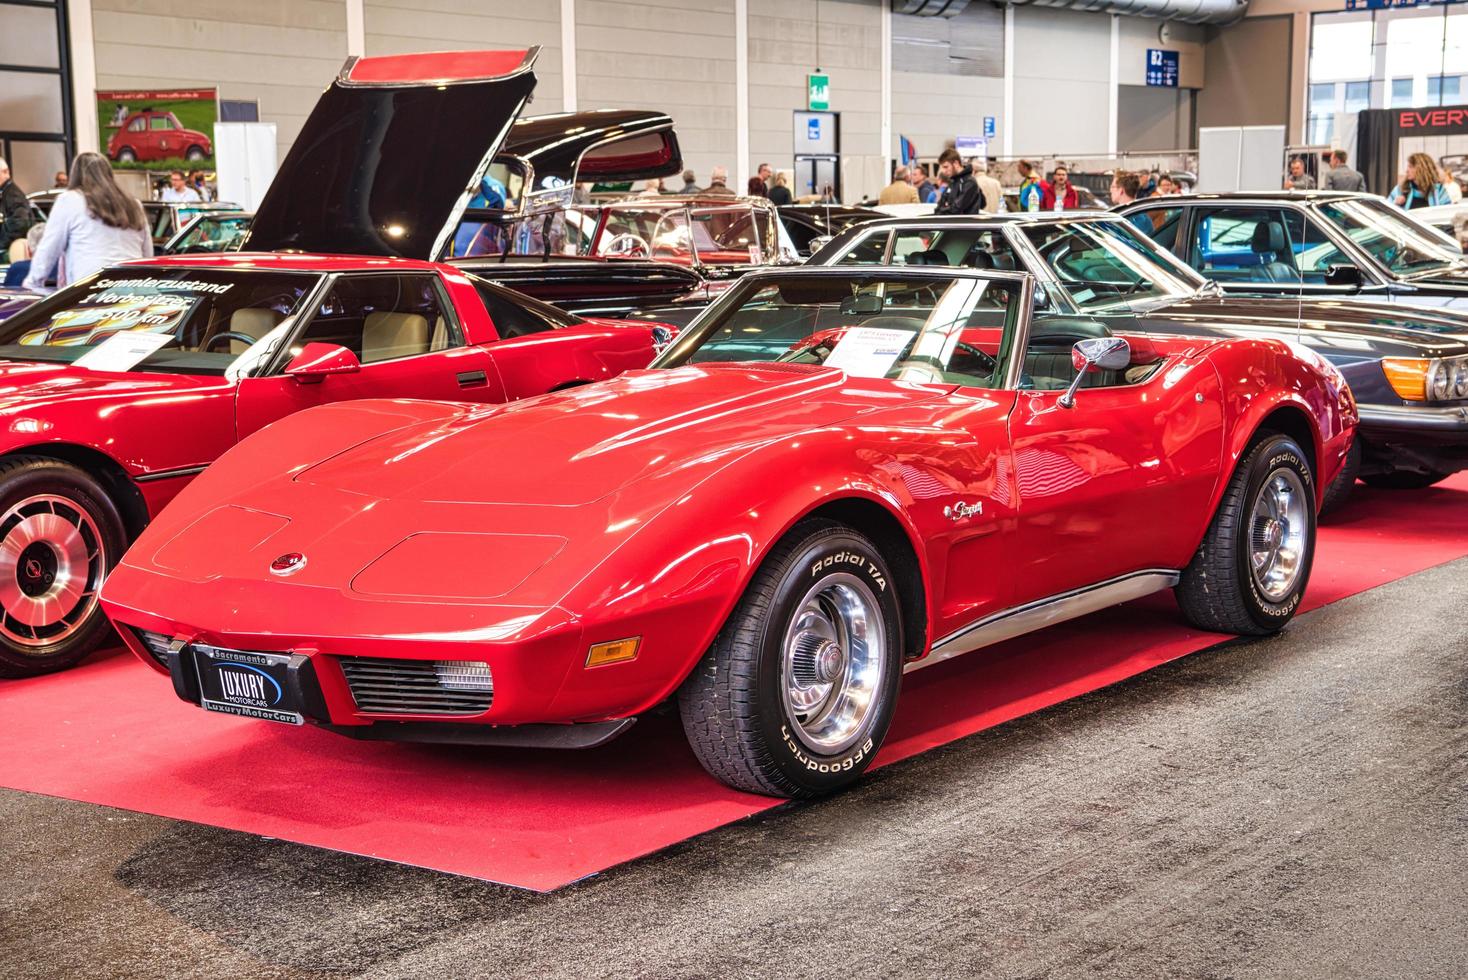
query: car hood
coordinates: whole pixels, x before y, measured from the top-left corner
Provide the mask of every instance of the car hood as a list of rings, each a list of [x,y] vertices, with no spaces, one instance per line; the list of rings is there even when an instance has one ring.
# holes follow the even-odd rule
[[[350,448],[297,473],[295,481],[381,498],[480,504],[526,504],[572,507],[604,498],[640,479],[683,486],[689,476],[706,473],[757,445],[893,405],[890,383],[880,388],[837,371],[805,366],[730,364],[632,372],[595,385],[399,428]],[[928,399],[943,389],[913,387],[900,397]]]
[[[221,377],[169,374],[96,372],[64,364],[38,362],[0,361],[0,413],[32,413],[61,402],[90,402],[100,411],[119,401],[143,397],[156,398],[161,393],[187,391],[221,386],[226,383]]]
[[[1301,301],[1295,298],[1218,297],[1204,296],[1173,304],[1155,313],[1155,319],[1193,326],[1209,326],[1226,333],[1265,334],[1323,347],[1343,346],[1365,354],[1439,356],[1468,352],[1468,316],[1446,310],[1402,305],[1323,300]]]
[[[502,141],[536,84],[530,68],[538,49],[518,52],[458,52],[352,59],[318,101],[269,186],[241,249],[248,251],[290,250],[334,254],[399,256],[432,259],[469,201],[468,189]]]

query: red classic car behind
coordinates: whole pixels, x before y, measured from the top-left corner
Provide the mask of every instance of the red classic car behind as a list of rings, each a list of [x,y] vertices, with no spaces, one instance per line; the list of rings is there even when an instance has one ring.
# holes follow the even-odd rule
[[[534,86],[526,51],[355,60],[327,92],[283,164],[251,227],[252,245],[302,251],[161,258],[109,268],[20,312],[0,327],[0,676],[22,676],[71,665],[106,634],[96,595],[104,577],[131,541],[182,487],[237,440],[299,409],[348,399],[409,397],[497,403],[604,378],[648,363],[668,333],[655,325],[582,320],[452,267],[422,260],[453,227],[467,186]],[[431,155],[420,147],[442,140]]]
[[[127,163],[156,161],[174,158],[181,158],[193,161],[203,160],[213,155],[212,142],[208,135],[182,126],[173,112],[148,109],[132,113],[108,141],[107,156],[114,161]]]
[[[180,495],[125,556],[101,598],[131,648],[185,699],[215,711],[298,724],[311,721],[352,737],[570,746],[602,743],[658,704],[676,698],[690,742],[709,772],[741,789],[796,797],[825,792],[858,776],[883,741],[903,671],[1156,590],[1174,587],[1184,616],[1209,631],[1267,634],[1292,618],[1309,579],[1320,494],[1340,469],[1354,436],[1355,406],[1339,374],[1314,353],[1273,340],[1116,336],[1096,320],[1034,312],[1033,277],[922,267],[755,272],[735,285],[647,371],[499,407],[423,402],[358,402],[305,411],[245,440]]]

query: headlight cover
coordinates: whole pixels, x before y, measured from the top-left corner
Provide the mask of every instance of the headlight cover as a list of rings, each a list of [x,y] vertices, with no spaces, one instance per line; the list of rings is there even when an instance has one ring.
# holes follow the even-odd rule
[[[1383,369],[1389,383],[1398,396],[1407,401],[1443,401],[1468,399],[1468,355],[1459,355],[1454,357],[1433,359],[1417,358],[1383,358]]]

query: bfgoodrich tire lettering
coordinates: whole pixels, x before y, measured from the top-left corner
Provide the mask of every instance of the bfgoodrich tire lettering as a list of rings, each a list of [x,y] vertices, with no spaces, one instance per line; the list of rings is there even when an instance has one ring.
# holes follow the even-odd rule
[[[1312,474],[1303,451],[1289,436],[1264,433],[1244,456],[1231,478],[1204,539],[1175,589],[1182,611],[1193,625],[1210,631],[1258,636],[1278,631],[1295,615],[1307,585],[1313,559],[1316,531],[1315,493]],[[1273,569],[1275,575],[1261,574],[1260,554],[1266,555],[1263,569]],[[1282,565],[1270,564],[1279,555],[1287,556]],[[1293,560],[1287,560],[1290,551],[1297,552]]]
[[[832,522],[813,520],[799,523],[767,556],[719,636],[679,691],[679,707],[687,738],[709,773],[740,790],[801,799],[829,792],[855,780],[873,759],[890,725],[901,674],[901,614],[889,568],[874,544],[858,532]]]
[[[110,630],[95,597],[104,577],[119,558],[126,544],[120,513],[101,486],[82,470],[55,459],[18,455],[0,462],[0,678],[32,676],[73,666],[97,646]]]

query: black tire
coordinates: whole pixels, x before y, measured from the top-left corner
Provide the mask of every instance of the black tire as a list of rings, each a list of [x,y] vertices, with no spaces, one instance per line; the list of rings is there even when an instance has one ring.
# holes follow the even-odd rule
[[[117,161],[123,163],[132,163],[138,161],[135,152],[129,147],[124,147],[119,150],[117,157]]]
[[[1427,488],[1447,478],[1452,474],[1436,471],[1419,472],[1400,470],[1363,476],[1361,481],[1376,489],[1403,490],[1418,490]]]
[[[111,629],[95,598],[105,575],[119,559],[127,543],[120,512],[103,488],[83,470],[55,459],[17,455],[0,462],[0,678],[28,677],[72,667],[101,643]],[[64,579],[68,566],[79,585],[79,597],[55,622],[29,625],[17,617],[30,594],[42,593]],[[23,550],[11,550],[6,546],[25,537],[24,523],[38,517],[59,528],[55,518],[72,525],[86,561],[68,564],[59,556],[67,549],[46,544],[47,540],[62,540],[62,534],[47,532]]]
[[[902,623],[895,582],[881,553],[868,538],[849,528],[822,519],[800,522],[774,549],[761,565],[722,631],[679,690],[678,700],[685,733],[697,757],[710,774],[739,790],[791,798],[810,798],[852,783],[866,769],[885,737],[894,711],[902,664]],[[852,744],[827,752],[812,747],[806,727],[791,712],[787,688],[786,637],[812,608],[807,599],[821,590],[846,590],[871,602],[882,620],[871,632],[885,644],[879,652],[857,642],[838,647],[849,656],[852,649],[867,650],[882,670],[867,693],[870,705],[848,737]],[[830,686],[828,697],[840,696],[839,682]]]
[[[197,161],[205,159],[206,155],[203,149],[196,145],[192,145],[186,150],[185,159],[191,161]]]
[[[1320,516],[1329,514],[1345,503],[1352,493],[1359,474],[1362,452],[1359,440],[1354,440],[1341,471],[1326,489],[1320,509]]]
[[[1262,433],[1238,464],[1197,553],[1183,573],[1174,592],[1187,619],[1195,626],[1208,631],[1246,635],[1265,635],[1282,629],[1295,614],[1308,582],[1315,549],[1316,517],[1313,476],[1304,453],[1294,440],[1282,434]],[[1277,474],[1292,473],[1304,505],[1299,519],[1305,523],[1297,573],[1282,594],[1271,596],[1263,590],[1251,566],[1251,535],[1257,531],[1254,510],[1264,488]]]

